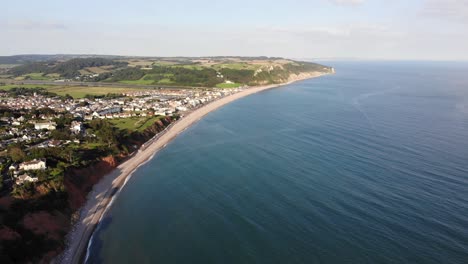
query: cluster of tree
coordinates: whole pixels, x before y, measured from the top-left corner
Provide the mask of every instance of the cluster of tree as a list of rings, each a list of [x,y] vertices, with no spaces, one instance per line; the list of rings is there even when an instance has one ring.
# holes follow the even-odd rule
[[[50,92],[47,89],[39,87],[35,88],[34,88],[14,87],[7,91],[7,92],[11,97],[24,96],[33,96],[34,94],[41,95],[48,97],[53,97],[58,96],[57,94]]]
[[[156,81],[166,78],[170,79],[174,85],[189,86],[201,86],[210,87],[214,86],[219,83],[223,80],[217,77],[217,72],[213,69],[209,68],[197,69],[193,69],[181,67],[156,66],[149,72],[151,73],[150,77]]]
[[[79,75],[79,70],[89,67],[94,67],[107,66],[111,65],[115,67],[124,67],[128,63],[104,58],[76,58],[61,62],[34,62],[14,67],[8,71],[9,73],[15,76],[18,76],[30,73],[41,73],[45,74],[56,73],[60,74],[61,77],[67,78],[71,78],[75,77]]]
[[[94,119],[89,123],[87,128],[88,132],[94,134],[96,137],[96,141],[105,145],[109,150],[115,154],[119,153],[120,147],[123,145],[120,143],[125,141],[125,134],[120,130],[115,127],[112,123],[107,120],[99,119]]]
[[[192,69],[183,67],[171,66],[154,66],[152,70],[143,70],[139,68],[128,68],[119,70],[112,73],[112,76],[105,81],[110,81],[115,82],[127,80],[138,80],[142,78],[146,75],[145,80],[152,80],[156,83],[163,79],[169,78],[173,85],[188,86],[204,86],[209,87],[214,86],[218,83],[222,82],[222,79],[218,78],[215,70],[210,68],[196,69]],[[105,78],[106,75],[97,77],[100,79]]]
[[[45,62],[32,62],[26,64],[17,66],[10,69],[8,72],[9,73],[15,76],[19,76],[24,74],[35,73],[45,73],[51,70],[53,66],[49,63]]]
[[[112,77],[108,80],[111,81],[115,81],[113,82],[124,80],[138,80],[142,78],[145,74],[145,72],[139,68],[129,68],[131,67],[115,71],[112,75]]]
[[[242,69],[236,69],[224,68],[220,70],[220,73],[228,80],[238,83],[242,83],[247,84],[252,82],[253,81],[254,73],[256,73],[252,70]]]
[[[120,98],[124,95],[117,93],[108,93],[104,95],[99,95],[87,94],[86,93],[85,98],[93,100],[98,98],[103,99],[113,99]],[[80,105],[83,106],[87,105],[89,103],[85,102],[81,102]]]
[[[79,70],[89,67],[93,67],[108,66],[110,65],[118,67],[122,67],[127,65],[127,63],[103,58],[75,58],[77,59],[72,59],[58,64],[52,69],[54,73],[59,73],[62,77],[67,78],[72,78],[79,75]]]
[[[284,65],[283,68],[289,73],[300,74],[298,73],[305,72],[309,72],[318,71],[316,72],[330,71],[331,68],[326,66],[321,65],[316,63],[308,62],[296,62],[294,63],[289,63]]]
[[[218,78],[215,70],[207,68],[199,69],[201,70],[184,68],[177,67],[173,68],[173,75],[169,78],[178,85],[189,86],[201,86],[210,87],[214,86],[222,81],[222,79]]]

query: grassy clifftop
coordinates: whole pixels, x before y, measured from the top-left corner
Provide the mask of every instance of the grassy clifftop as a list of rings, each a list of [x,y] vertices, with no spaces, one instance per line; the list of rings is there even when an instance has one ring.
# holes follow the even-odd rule
[[[42,61],[26,62],[18,66],[3,71],[3,77],[8,79],[23,80],[33,80],[50,81],[66,79],[76,81],[107,82],[115,82],[128,84],[151,85],[231,88],[246,85],[255,85],[281,83],[287,81],[290,76],[306,72],[331,72],[332,68],[315,63],[298,61],[280,58],[258,57],[239,57],[163,58],[119,57],[107,58],[97,57],[75,58],[65,59],[61,56],[60,59]]]

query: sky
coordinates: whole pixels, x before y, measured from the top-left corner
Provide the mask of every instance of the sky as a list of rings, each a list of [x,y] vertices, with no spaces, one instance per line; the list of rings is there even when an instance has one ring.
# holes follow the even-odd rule
[[[0,20],[0,55],[29,54],[92,54],[160,56],[274,56],[301,59],[318,59],[425,60],[468,60],[468,0],[290,0],[286,1],[268,0],[189,0],[166,1],[122,0],[83,0],[77,1],[55,0],[19,0],[3,2]]]

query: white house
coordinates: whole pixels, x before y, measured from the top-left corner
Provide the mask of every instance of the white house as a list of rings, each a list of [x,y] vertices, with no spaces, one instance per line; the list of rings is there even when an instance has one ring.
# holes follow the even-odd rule
[[[38,180],[38,178],[36,177],[30,177],[30,176],[26,174],[22,174],[24,175],[21,175],[17,177],[16,178],[16,179],[15,183],[18,185],[23,184],[25,182],[37,182]]]
[[[83,128],[83,124],[80,122],[76,121],[72,121],[70,129],[73,133],[78,134],[82,132]]]
[[[46,169],[46,162],[42,160],[40,160],[34,159],[34,160],[21,163],[19,166],[19,169],[22,170],[26,171],[31,170],[42,170]]]
[[[38,122],[34,124],[36,130],[40,130],[44,129],[51,130],[55,130],[56,128],[56,123],[54,122]]]

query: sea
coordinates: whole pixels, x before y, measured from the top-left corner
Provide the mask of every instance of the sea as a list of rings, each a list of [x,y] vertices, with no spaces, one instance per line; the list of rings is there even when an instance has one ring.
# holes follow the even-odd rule
[[[254,94],[231,103],[211,113],[185,131],[136,171],[115,200],[95,232],[89,246],[86,263],[381,263],[468,263],[468,62],[327,61],[322,63],[336,68],[336,74],[308,80]]]

